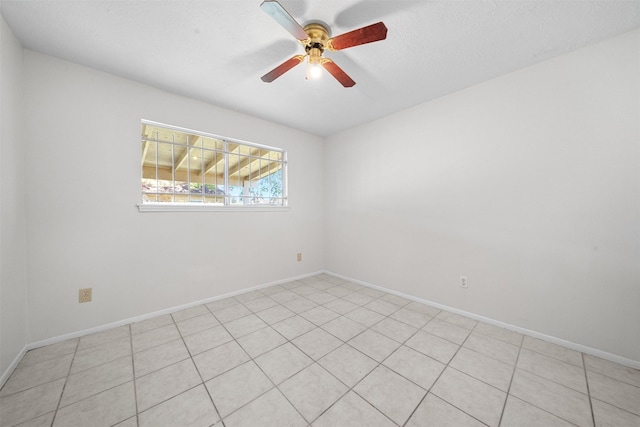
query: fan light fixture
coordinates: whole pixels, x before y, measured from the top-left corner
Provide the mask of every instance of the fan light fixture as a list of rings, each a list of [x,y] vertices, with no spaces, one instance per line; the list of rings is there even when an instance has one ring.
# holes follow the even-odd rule
[[[327,49],[331,51],[336,51],[364,44],[386,39],[387,27],[381,22],[357,29],[330,39],[329,32],[326,27],[318,23],[310,23],[303,28],[276,0],[265,0],[260,7],[300,42],[304,47],[305,55],[295,55],[260,78],[265,82],[270,83],[306,59],[307,59],[306,79],[315,79],[321,75],[321,68],[325,69],[341,84],[345,87],[351,87],[355,85],[355,81],[330,59],[322,57],[323,52]]]

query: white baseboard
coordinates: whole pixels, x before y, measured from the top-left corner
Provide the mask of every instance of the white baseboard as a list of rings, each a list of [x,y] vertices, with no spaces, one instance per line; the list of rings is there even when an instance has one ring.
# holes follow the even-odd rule
[[[193,307],[257,290],[275,285],[289,282],[317,275],[322,273],[322,271],[314,272],[267,283],[201,300],[196,301],[137,316],[105,324],[95,327],[81,330],[50,338],[28,343],[16,357],[10,365],[0,377],[0,388],[6,382],[28,350],[34,349],[64,341],[70,339],[76,338],[126,325],[163,315],[172,313]]]
[[[514,325],[462,310],[393,290],[328,271],[323,271],[323,273],[364,286],[375,289],[421,303],[443,310],[447,311],[489,324],[558,345],[620,364],[636,369],[640,369],[640,361],[630,359],[611,353],[587,346],[569,341],[539,332]]]
[[[28,350],[91,334],[126,325],[159,316],[172,313],[200,305],[205,304],[279,284],[301,279],[323,273],[371,288],[395,295],[440,309],[465,316],[486,323],[562,346],[640,370],[640,362],[590,347],[568,341],[552,336],[468,312],[383,287],[328,271],[324,270],[263,284],[252,287],[181,305],[86,329],[39,341],[28,343],[15,358],[11,364],[0,377],[0,387],[3,386]]]
[[[0,377],[0,388],[2,388],[13,372],[28,350],[28,345],[23,347],[23,348],[14,359],[8,367],[2,374]]]

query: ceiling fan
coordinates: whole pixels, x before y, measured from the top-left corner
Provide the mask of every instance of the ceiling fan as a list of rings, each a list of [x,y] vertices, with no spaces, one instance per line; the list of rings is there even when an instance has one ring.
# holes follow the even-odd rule
[[[275,0],[266,0],[261,4],[260,8],[273,18],[299,41],[304,47],[305,55],[295,55],[260,78],[265,82],[271,82],[302,62],[307,58],[308,65],[307,72],[307,79],[318,76],[321,71],[320,67],[324,68],[340,83],[345,87],[351,87],[355,85],[355,81],[350,77],[336,64],[331,59],[321,56],[325,50],[336,51],[385,39],[387,32],[386,26],[381,22],[357,29],[329,39],[329,31],[324,25],[317,23],[311,23],[303,27]]]

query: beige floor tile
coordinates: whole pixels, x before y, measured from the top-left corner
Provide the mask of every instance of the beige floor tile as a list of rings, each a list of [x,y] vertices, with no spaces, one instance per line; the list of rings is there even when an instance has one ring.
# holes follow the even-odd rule
[[[214,312],[215,317],[224,324],[231,321],[239,319],[252,313],[248,308],[241,304],[237,304],[228,307]]]
[[[403,307],[410,303],[412,301],[410,300],[396,295],[390,294],[386,294],[381,297],[380,296],[380,300],[391,303],[398,306],[399,307]]]
[[[282,335],[289,340],[292,340],[316,328],[314,324],[303,318],[299,316],[295,315],[284,320],[277,322],[271,326],[276,330]]]
[[[71,374],[76,373],[114,360],[123,357],[131,355],[132,351],[131,342],[131,338],[125,336],[125,338],[91,347],[85,350],[79,351],[75,354],[71,368]]]
[[[580,352],[573,350],[551,343],[527,336],[525,336],[522,344],[523,348],[535,351],[582,368],[583,366],[582,354]]]
[[[244,303],[245,308],[246,307],[254,313],[265,310],[274,306],[278,305],[278,303],[272,299],[268,297],[261,297],[248,302]]]
[[[341,316],[322,325],[322,329],[323,329],[342,340],[347,341],[364,331],[366,327],[344,316]]]
[[[212,328],[220,324],[213,315],[208,312],[205,314],[201,315],[190,318],[176,323],[177,326],[180,332],[183,337],[194,334],[201,331]]]
[[[284,397],[279,390],[274,388],[227,417],[224,421],[227,427],[254,427],[259,426],[298,427],[303,427],[307,425],[306,421]]]
[[[441,310],[426,304],[421,303],[413,301],[404,307],[405,308],[424,314],[428,315],[430,317],[436,317],[441,311]]]
[[[114,427],[138,427],[138,421],[137,416],[133,416],[133,417],[127,419],[114,425]]]
[[[251,357],[254,358],[283,344],[287,341],[284,337],[271,327],[267,327],[251,333],[242,337],[238,338],[238,342]]]
[[[176,323],[195,317],[209,313],[209,312],[205,305],[200,305],[192,307],[183,310],[172,313],[171,315]]]
[[[593,425],[589,401],[587,396],[574,390],[516,368],[509,394],[546,411],[554,415],[579,426],[591,426]]]
[[[320,328],[316,328],[305,334],[300,336],[293,340],[291,342],[306,354],[314,360],[317,360],[332,351],[339,346],[342,345],[342,341]]]
[[[352,291],[339,285],[326,289],[327,294],[328,293],[334,295],[338,297],[343,297],[347,295],[352,293]]]
[[[281,304],[283,304],[289,301],[291,301],[299,298],[299,296],[289,290],[285,290],[285,291],[270,295],[271,298]]]
[[[463,347],[458,352],[449,365],[454,368],[503,391],[507,392],[511,381],[514,369],[512,365],[506,363],[474,351]]]
[[[215,315],[217,312],[232,306],[240,304],[239,302],[231,297],[217,300],[212,302],[205,305],[209,311]]]
[[[394,319],[412,326],[418,328],[420,328],[427,324],[432,318],[432,317],[427,314],[418,312],[407,308],[402,308],[389,316]]]
[[[256,331],[263,328],[268,326],[267,324],[254,314],[249,315],[229,322],[224,325],[228,332],[236,339],[240,337]]]
[[[142,377],[136,379],[136,391],[137,395],[138,411],[143,411],[185,391],[201,383],[201,379],[191,359],[188,359],[154,372]]]
[[[422,329],[424,331],[440,337],[456,344],[462,344],[470,333],[470,330],[464,328],[451,323],[435,318],[427,323]]]
[[[55,412],[51,412],[41,416],[25,422],[18,425],[17,427],[51,427],[55,414]]]
[[[214,348],[194,356],[193,360],[202,378],[206,381],[231,369],[251,359],[244,350],[234,341],[232,341]]]
[[[502,412],[506,397],[506,393],[463,373],[449,367],[445,370],[431,390],[432,393],[452,405],[484,423],[490,426],[498,426]]]
[[[519,333],[508,330],[503,328],[488,324],[480,322],[475,326],[474,331],[506,342],[513,345],[518,346],[522,344],[523,339],[523,335]]]
[[[371,329],[394,340],[402,343],[408,339],[419,330],[415,327],[411,326],[407,324],[391,318],[385,318],[371,327]]]
[[[199,385],[139,414],[139,427],[173,427],[178,426],[201,427],[208,427],[218,421],[219,417],[207,392],[204,385]]]
[[[304,285],[292,289],[293,292],[300,296],[307,296],[312,294],[318,292],[318,289],[315,288],[308,285]]]
[[[430,389],[444,369],[445,365],[437,361],[426,356],[421,353],[406,346],[401,346],[390,356],[382,364],[427,390]]]
[[[523,348],[518,359],[517,367],[539,376],[566,386],[582,393],[587,394],[586,378],[584,369],[548,356]]]
[[[136,353],[133,357],[136,377],[140,377],[173,364],[186,359],[190,357],[189,353],[183,341],[179,339],[144,351]]]
[[[365,305],[364,308],[371,310],[380,314],[384,316],[388,316],[397,311],[399,308],[398,306],[382,300],[381,299],[377,299]]]
[[[486,425],[434,395],[429,393],[418,407],[407,423],[405,427],[485,427]]]
[[[640,370],[632,368],[609,361],[593,356],[585,354],[584,357],[585,364],[588,371],[595,372],[629,384],[640,388]]]
[[[129,325],[124,326],[99,332],[81,337],[76,351],[86,350],[87,348],[128,337],[130,336],[130,330]]]
[[[180,338],[180,335],[175,324],[171,324],[142,333],[133,335],[132,339],[133,349],[134,353],[148,349]]]
[[[463,346],[477,352],[512,365],[515,365],[519,352],[519,347],[509,344],[505,342],[473,331],[464,343]]]
[[[318,365],[314,363],[289,379],[280,385],[279,389],[285,396],[303,416],[308,422],[312,422],[343,395],[348,391],[347,387]]]
[[[168,314],[155,317],[141,321],[130,324],[132,334],[136,334],[144,332],[164,326],[168,325],[173,323],[172,315]]]
[[[281,305],[277,305],[275,306],[260,312],[256,313],[256,315],[269,325],[272,325],[283,320],[293,317],[295,313]]]
[[[63,378],[10,395],[0,398],[0,426],[5,427],[12,426],[35,418],[55,410],[58,404],[66,379]]]
[[[592,399],[592,404],[596,426],[599,427],[640,427],[640,417],[624,410],[595,399]]]
[[[274,387],[273,383],[262,372],[254,362],[249,361],[205,383],[220,415],[224,418]]]
[[[353,390],[359,395],[374,406],[397,424],[402,425],[407,421],[415,408],[426,394],[427,391],[418,386],[384,366],[380,365],[355,386]]]
[[[362,306],[367,304],[375,299],[374,297],[360,293],[361,292],[355,292],[345,296],[341,298],[359,306]]]
[[[133,380],[133,368],[131,356],[126,356],[116,360],[69,376],[64,391],[60,404],[61,408],[106,390]]]
[[[298,297],[298,298],[283,303],[283,306],[291,311],[295,312],[297,314],[307,311],[317,306],[317,304],[305,298]]]
[[[317,304],[324,304],[337,299],[338,297],[325,292],[320,291],[306,296],[306,298],[313,302]]]
[[[273,383],[270,381],[253,361],[249,361],[205,383],[216,407],[223,418],[227,416],[238,409],[269,390],[274,387]]]
[[[591,397],[607,403],[640,416],[640,388],[628,384],[600,374],[588,371],[587,376],[589,385],[589,389]]]
[[[443,363],[447,364],[458,350],[459,346],[446,340],[435,336],[423,331],[419,331],[404,344],[426,355]]]
[[[467,329],[473,329],[478,322],[470,318],[457,314],[450,312],[445,311],[441,311],[436,317],[441,320],[460,326]]]
[[[323,306],[341,315],[343,315],[358,308],[359,306],[353,303],[346,300],[339,298],[341,299],[335,299],[327,303],[323,304]]]
[[[262,292],[258,290],[248,292],[244,293],[234,296],[235,299],[242,303],[245,303],[265,296]]]
[[[56,358],[63,355],[75,353],[79,341],[79,337],[74,339],[66,340],[61,342],[33,349],[28,351],[20,362],[19,365],[20,367],[32,365],[50,359]]]
[[[263,289],[261,289],[261,292],[267,296],[282,292],[287,289],[279,285],[274,285]]]
[[[353,387],[378,365],[378,363],[347,344],[344,344],[322,358],[317,362],[337,378],[349,387]]]
[[[344,427],[360,427],[364,426],[391,427],[397,426],[392,421],[355,393],[352,390],[343,397],[325,412],[313,423],[313,427],[333,427],[337,426]]]
[[[57,379],[64,378],[68,375],[72,359],[74,354],[68,354],[27,366],[18,366],[0,391],[0,397],[5,396],[19,392],[35,386],[50,382]]]
[[[314,361],[289,342],[258,357],[254,360],[272,381],[277,385],[294,375],[309,365]]]
[[[386,317],[374,311],[361,307],[346,314],[345,317],[355,321],[367,327],[371,327]]]
[[[548,427],[570,427],[574,425],[543,410],[521,400],[510,395],[507,399],[500,427],[537,427],[541,426]]]
[[[318,326],[320,326],[340,316],[339,314],[326,308],[322,306],[318,306],[307,311],[300,313],[300,317],[301,316]]]
[[[233,340],[233,338],[226,330],[223,326],[218,326],[184,337],[184,341],[189,351],[192,356],[213,348]]]
[[[132,417],[136,412],[135,400],[133,382],[128,382],[68,406],[60,409],[56,415],[53,426],[56,427],[83,427],[90,426],[94,427],[111,426]]]
[[[376,361],[381,362],[400,346],[400,343],[370,329],[363,332],[347,342],[350,345]]]
[[[376,298],[376,299],[386,294],[384,292],[369,287],[365,287],[359,291],[361,293]]]

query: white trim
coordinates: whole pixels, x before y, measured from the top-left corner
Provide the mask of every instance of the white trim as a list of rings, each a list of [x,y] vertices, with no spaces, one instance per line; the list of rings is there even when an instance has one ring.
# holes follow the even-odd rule
[[[640,369],[640,362],[594,348],[521,327],[469,312],[427,300],[366,282],[355,279],[325,270],[323,273],[371,288],[375,289],[401,297],[460,315],[492,325],[555,344],[587,354],[591,355],[623,365],[636,369]]]
[[[28,344],[23,347],[23,348],[14,359],[8,367],[2,374],[0,377],[0,388],[2,388],[6,382],[10,377],[28,350]]]
[[[190,203],[142,203],[137,205],[139,212],[285,212],[290,210],[290,207],[286,206],[247,205],[239,206],[224,206]]]
[[[91,328],[78,331],[55,337],[30,343],[26,345],[0,377],[0,387],[2,387],[27,352],[29,350],[102,331],[167,314],[230,297],[250,292],[271,286],[317,275],[323,273],[371,288],[375,289],[461,315],[499,327],[556,344],[636,369],[640,369],[640,362],[600,350],[520,327],[434,302],[359,280],[325,270],[315,272],[263,284],[213,297],[149,313]]]
[[[162,315],[169,314],[196,306],[213,302],[218,300],[227,298],[261,289],[266,287],[297,280],[317,275],[322,273],[322,271],[315,272],[289,278],[263,284],[213,297],[180,305],[130,318],[74,332],[51,338],[30,343],[25,348],[29,350],[53,344],[67,340],[99,332],[141,321],[156,317]]]

